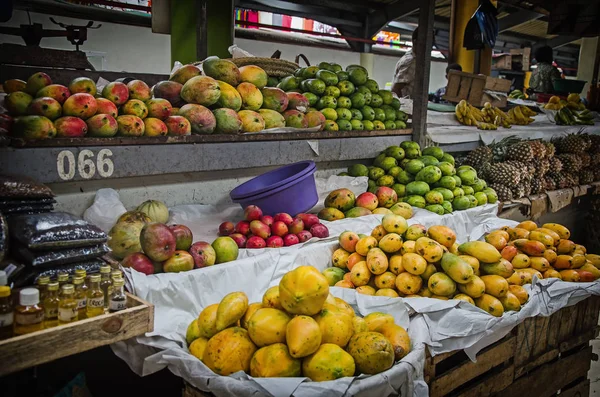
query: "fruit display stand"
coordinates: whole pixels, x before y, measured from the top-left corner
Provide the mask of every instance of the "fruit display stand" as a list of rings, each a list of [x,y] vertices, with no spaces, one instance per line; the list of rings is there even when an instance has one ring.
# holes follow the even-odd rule
[[[14,337],[0,341],[0,354],[3,358],[3,363],[0,367],[0,376],[35,366],[102,346],[129,339],[152,331],[154,324],[154,309],[153,305],[131,294],[127,294],[127,308],[118,312],[110,313],[64,325],[46,329],[28,334]]]

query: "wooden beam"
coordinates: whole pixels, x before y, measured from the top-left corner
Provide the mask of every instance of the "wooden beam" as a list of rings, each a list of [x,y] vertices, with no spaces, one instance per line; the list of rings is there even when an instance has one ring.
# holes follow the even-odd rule
[[[531,10],[520,9],[520,10],[498,20],[498,26],[499,32],[507,31],[516,26],[532,20],[537,20],[545,15]]]
[[[435,0],[422,0],[421,3],[419,17],[419,36],[415,44],[416,54],[416,68],[414,89],[412,94],[413,100],[413,112],[412,116],[413,124],[413,140],[418,142],[422,147],[426,147],[427,108],[429,85],[429,80],[431,61],[431,54],[434,32],[434,14]]]
[[[384,28],[388,22],[404,17],[416,11],[419,8],[421,1],[399,1],[387,6],[381,10],[368,15],[368,19],[370,28],[369,32],[369,36],[372,36]],[[431,11],[433,14],[434,10],[432,7]]]

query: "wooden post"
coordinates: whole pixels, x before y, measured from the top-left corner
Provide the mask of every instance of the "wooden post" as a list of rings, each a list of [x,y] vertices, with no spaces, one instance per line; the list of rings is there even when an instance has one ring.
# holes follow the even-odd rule
[[[423,148],[426,144],[427,122],[427,108],[429,88],[429,80],[431,61],[431,55],[434,32],[433,30],[434,18],[435,0],[423,0],[420,7],[419,16],[419,35],[415,44],[417,50],[416,55],[416,63],[415,84],[413,94],[413,112],[412,116],[413,130],[413,140],[419,143]]]

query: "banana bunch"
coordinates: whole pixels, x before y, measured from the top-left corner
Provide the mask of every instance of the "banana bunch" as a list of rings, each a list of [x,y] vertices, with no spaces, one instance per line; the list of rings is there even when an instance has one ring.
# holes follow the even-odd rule
[[[557,125],[594,125],[593,115],[586,109],[580,112],[574,112],[568,107],[564,107],[557,112],[555,116],[555,121]]]
[[[487,130],[495,130],[499,126],[506,128],[511,128],[511,124],[514,124],[510,116],[498,108],[493,106],[488,102],[485,103],[483,108],[479,109],[466,102],[465,100],[460,101],[455,108],[455,114],[459,122],[464,125],[472,126],[476,126],[480,129]]]
[[[523,100],[527,98],[525,94],[520,90],[514,90],[509,94],[509,98],[514,99],[523,99]]]
[[[464,100],[462,100],[455,106],[455,114],[458,120],[461,124],[471,126],[475,126],[478,121],[482,121],[482,118],[479,120],[476,119],[472,112],[473,107]]]
[[[496,126],[501,126],[505,128],[511,128],[511,124],[512,124],[508,115],[500,109],[491,105],[489,102],[486,102],[482,111],[486,116],[483,120],[489,123],[493,123]]]
[[[532,110],[525,106],[517,106],[510,109],[508,113],[510,124],[527,125],[533,122],[535,120],[530,117],[536,115],[536,112],[532,111]]]
[[[498,126],[496,124],[484,122],[478,122],[477,124],[477,128],[481,130],[497,130]]]

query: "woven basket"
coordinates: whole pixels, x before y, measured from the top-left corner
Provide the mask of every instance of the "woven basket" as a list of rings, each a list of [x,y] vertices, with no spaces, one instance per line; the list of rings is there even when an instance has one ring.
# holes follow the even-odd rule
[[[233,58],[227,59],[235,64],[239,67],[250,65],[260,66],[268,75],[279,78],[291,75],[299,68],[299,64],[292,62],[273,58],[251,57],[243,57],[239,58]],[[196,62],[195,65],[199,65],[203,62]]]

